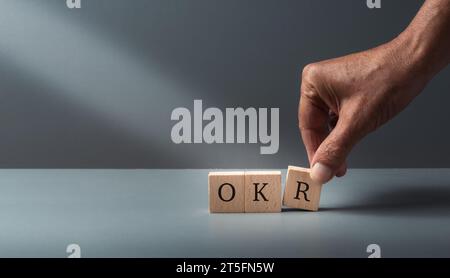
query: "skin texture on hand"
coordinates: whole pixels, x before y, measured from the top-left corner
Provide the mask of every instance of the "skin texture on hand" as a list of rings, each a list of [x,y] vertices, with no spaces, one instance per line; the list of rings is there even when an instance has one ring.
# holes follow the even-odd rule
[[[334,176],[344,176],[347,168],[346,159],[352,149],[364,136],[380,127],[404,109],[424,88],[434,75],[450,62],[450,0],[428,0],[408,28],[394,40],[373,49],[350,55],[307,65],[302,72],[301,94],[299,108],[299,127],[312,169],[311,177],[321,183],[326,183]]]

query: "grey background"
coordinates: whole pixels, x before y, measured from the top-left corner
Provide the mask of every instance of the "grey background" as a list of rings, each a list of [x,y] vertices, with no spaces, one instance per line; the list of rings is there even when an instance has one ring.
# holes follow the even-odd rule
[[[66,246],[75,242],[80,246],[82,257],[315,257],[369,257],[365,247],[374,243],[381,246],[381,257],[450,257],[450,169],[403,169],[397,170],[351,169],[346,178],[334,180],[322,188],[319,212],[309,212],[287,209],[280,213],[266,214],[209,214],[208,209],[207,170],[0,170],[0,257],[67,257]],[[283,185],[286,171],[282,169]]]
[[[389,40],[405,28],[423,2],[418,0],[382,1],[382,10],[368,10],[364,0],[284,0],[280,1],[242,0],[215,1],[211,0],[170,1],[162,0],[83,0],[83,9],[67,10],[64,0],[0,0],[0,168],[285,168],[287,164],[306,165],[306,156],[297,129],[298,76],[303,66],[310,62],[369,48]],[[403,114],[358,145],[350,157],[350,167],[450,167],[449,144],[448,123],[450,119],[449,68],[437,76],[424,92]],[[277,155],[259,156],[259,145],[174,145],[170,138],[171,127],[170,114],[174,108],[183,106],[192,109],[194,99],[203,99],[205,107],[280,107],[280,149]]]

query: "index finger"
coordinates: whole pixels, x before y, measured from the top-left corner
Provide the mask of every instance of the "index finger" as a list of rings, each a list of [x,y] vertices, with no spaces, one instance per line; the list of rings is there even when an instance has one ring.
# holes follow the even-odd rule
[[[324,102],[320,100],[319,96],[313,92],[309,92],[302,88],[299,104],[298,113],[298,119],[301,136],[307,152],[309,162],[310,164],[316,151],[320,145],[329,134],[328,124],[329,122],[329,112],[328,108]]]

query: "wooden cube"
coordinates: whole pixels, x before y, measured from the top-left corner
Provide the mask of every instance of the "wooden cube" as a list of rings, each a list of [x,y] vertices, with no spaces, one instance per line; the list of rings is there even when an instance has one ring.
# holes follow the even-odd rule
[[[245,212],[281,212],[281,172],[277,171],[257,171],[253,172],[245,172]]]
[[[209,209],[211,213],[216,213],[225,212],[229,213],[236,212],[245,212],[245,198],[244,196],[245,172],[210,172],[208,176]]]
[[[287,207],[295,208],[312,211],[317,211],[319,208],[319,204],[322,185],[315,182],[310,178],[310,169],[302,168],[301,167],[289,166],[287,174],[285,190],[283,198],[283,205]]]

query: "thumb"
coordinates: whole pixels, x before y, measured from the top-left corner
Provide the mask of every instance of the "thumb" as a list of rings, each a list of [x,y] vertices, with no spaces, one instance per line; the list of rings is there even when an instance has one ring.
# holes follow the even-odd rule
[[[318,183],[324,184],[333,178],[339,171],[342,165],[346,164],[346,159],[349,153],[357,141],[357,135],[358,133],[356,128],[349,125],[348,122],[340,119],[335,127],[331,132],[323,141],[318,148],[315,153],[311,163],[312,167],[311,174],[311,178]]]

